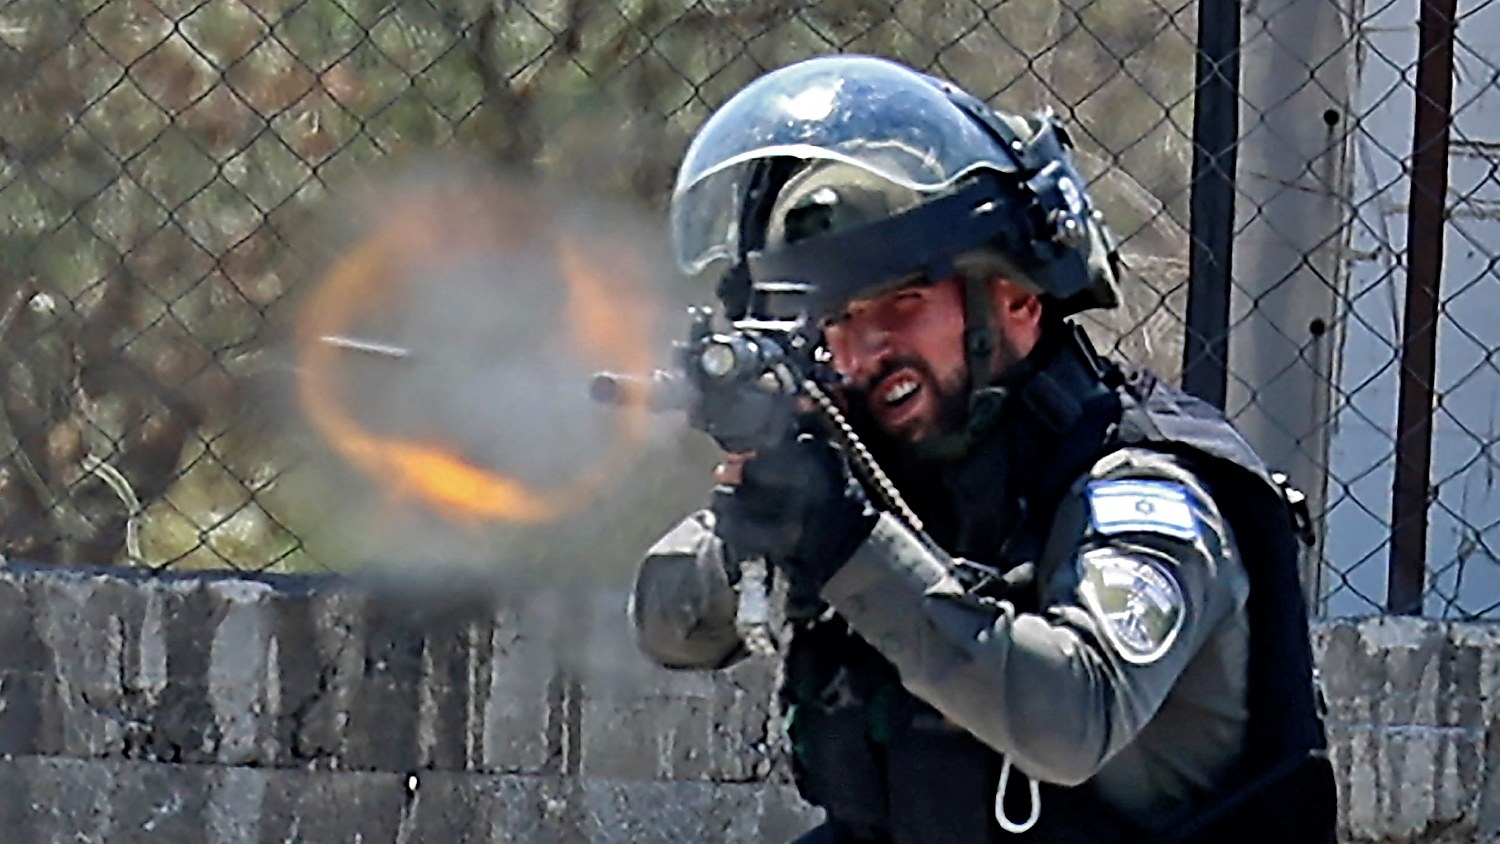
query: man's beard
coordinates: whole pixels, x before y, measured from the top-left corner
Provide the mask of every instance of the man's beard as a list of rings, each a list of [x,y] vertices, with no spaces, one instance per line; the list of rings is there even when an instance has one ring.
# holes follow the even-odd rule
[[[945,384],[924,359],[914,356],[899,356],[888,361],[867,383],[871,388],[899,369],[908,368],[918,373],[923,380],[923,388],[934,391],[936,411],[932,425],[923,436],[916,440],[884,430],[869,409],[871,398],[868,387],[846,387],[844,391],[851,425],[881,461],[898,463],[919,469],[923,464],[950,462],[967,454],[969,410],[973,396],[969,366],[967,360],[951,381]],[[998,360],[991,373],[991,382],[1011,371],[1023,357],[1013,340],[1003,332],[996,332],[995,340],[999,348]]]
[[[872,387],[902,368],[918,373],[923,389],[931,391],[935,411],[931,425],[920,438],[915,439],[885,430],[876,420],[870,409],[872,399],[868,387],[847,387],[845,391],[852,423],[861,437],[879,444],[877,449],[888,454],[906,452],[919,459],[927,449],[925,444],[948,439],[963,432],[967,423],[969,392],[967,367],[960,371],[952,383],[945,383],[923,359],[911,355],[889,359],[867,384]]]

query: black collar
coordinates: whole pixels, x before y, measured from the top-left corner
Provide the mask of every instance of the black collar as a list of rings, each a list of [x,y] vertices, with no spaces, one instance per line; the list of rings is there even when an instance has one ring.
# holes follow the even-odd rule
[[[1006,495],[1017,495],[1066,466],[1069,471],[1080,458],[1072,452],[1095,454],[1106,439],[1108,426],[1119,419],[1119,403],[1111,384],[1112,367],[1096,354],[1080,329],[1060,324],[1047,331],[1031,355],[1008,370],[994,386],[978,392],[972,401],[967,436],[971,445],[965,458],[952,463],[950,482],[962,488],[995,484],[997,474],[1005,477]]]

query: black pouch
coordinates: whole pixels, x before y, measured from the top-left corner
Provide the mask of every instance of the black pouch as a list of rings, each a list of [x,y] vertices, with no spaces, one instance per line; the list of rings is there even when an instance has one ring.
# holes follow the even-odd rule
[[[825,809],[830,816],[857,828],[880,829],[886,826],[888,795],[885,785],[883,755],[869,738],[864,707],[852,707],[826,711],[814,705],[797,707],[790,718],[788,731],[793,747],[793,773],[800,792],[808,801]]]
[[[904,692],[905,701],[893,707],[894,721],[886,747],[891,831],[894,844],[1140,844],[1154,841],[1141,836],[1142,830],[1093,798],[1087,787],[1069,788],[1039,782],[1039,796],[1033,797],[1030,780],[1016,768],[1011,770],[1004,799],[1006,817],[1019,822],[1031,816],[1036,798],[1041,804],[1036,824],[1024,833],[1004,832],[994,817],[996,796],[1004,757],[962,729],[945,721],[935,709]]]
[[[831,818],[871,834],[884,828],[888,816],[884,750],[871,738],[869,704],[880,688],[893,681],[870,647],[846,630],[841,621],[829,620],[797,630],[788,649],[785,684],[781,697],[787,717],[787,731],[792,747],[792,767],[795,781],[804,799],[825,809]]]
[[[1228,798],[1204,807],[1182,822],[1162,831],[1153,841],[1163,844],[1256,844],[1269,840],[1284,844],[1335,844],[1337,822],[1336,784],[1331,765],[1324,754],[1314,751],[1286,761],[1232,791]]]
[[[936,710],[901,690],[891,705],[886,743],[890,825],[894,844],[949,844],[955,842],[982,844],[998,840],[999,830],[992,817],[1000,757],[970,734],[945,720]]]

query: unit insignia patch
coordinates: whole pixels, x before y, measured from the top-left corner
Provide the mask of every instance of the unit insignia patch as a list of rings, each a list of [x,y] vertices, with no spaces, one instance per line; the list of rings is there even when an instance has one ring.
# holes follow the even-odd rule
[[[1157,660],[1170,649],[1182,626],[1186,615],[1184,595],[1176,579],[1157,562],[1142,554],[1129,554],[1113,548],[1098,548],[1083,553],[1080,558],[1081,578],[1079,588],[1084,606],[1099,619],[1106,635],[1124,659],[1135,664],[1148,664]]]

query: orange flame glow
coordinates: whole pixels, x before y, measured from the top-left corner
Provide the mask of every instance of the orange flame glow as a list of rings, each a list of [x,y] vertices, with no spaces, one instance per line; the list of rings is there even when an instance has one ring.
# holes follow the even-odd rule
[[[446,517],[468,524],[487,519],[530,524],[551,521],[583,504],[604,483],[624,470],[646,432],[643,410],[618,410],[616,434],[603,457],[589,468],[546,489],[536,489],[493,468],[475,465],[450,444],[378,434],[353,416],[343,394],[342,351],[319,339],[352,331],[361,319],[380,315],[403,286],[438,269],[477,256],[503,261],[507,250],[547,251],[566,285],[565,328],[572,350],[593,365],[647,371],[652,359],[642,318],[650,308],[636,289],[621,290],[608,280],[639,278],[643,268],[630,264],[628,251],[585,248],[528,196],[478,190],[472,185],[461,191],[432,190],[387,201],[383,222],[332,266],[302,307],[297,324],[298,398],[318,432],[342,458],[397,496],[419,500]]]

